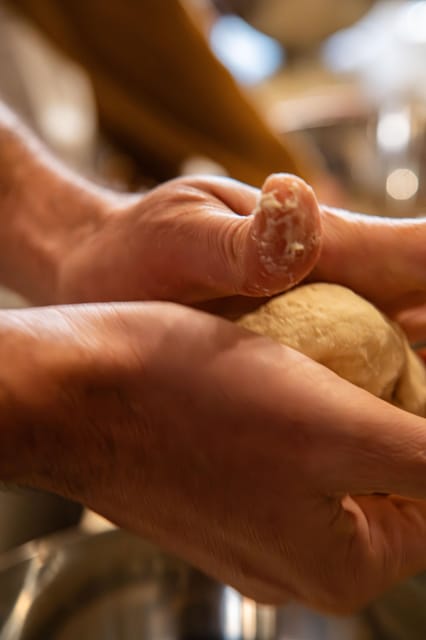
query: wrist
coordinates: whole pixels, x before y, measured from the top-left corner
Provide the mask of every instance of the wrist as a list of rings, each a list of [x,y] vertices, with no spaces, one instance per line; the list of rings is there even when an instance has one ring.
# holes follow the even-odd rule
[[[48,304],[55,301],[61,264],[73,247],[79,244],[87,235],[101,224],[108,199],[106,191],[91,185],[63,167],[52,158],[30,132],[26,130],[8,110],[0,104],[0,282],[37,304]]]

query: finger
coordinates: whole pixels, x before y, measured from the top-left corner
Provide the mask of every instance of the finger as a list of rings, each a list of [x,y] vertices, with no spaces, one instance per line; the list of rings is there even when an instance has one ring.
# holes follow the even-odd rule
[[[357,514],[353,508],[351,516],[357,521],[357,534],[351,547],[354,555],[352,559],[355,566],[364,573],[366,589],[371,589],[371,593],[364,593],[364,602],[406,578],[426,569],[426,502],[417,500],[409,500],[394,496],[364,496],[351,499],[359,508],[362,514]]]
[[[389,313],[393,313],[417,304],[421,304],[425,299],[426,277],[426,262],[424,248],[426,233],[426,220],[398,220],[374,217],[322,207],[323,237],[323,244],[320,258],[312,275],[313,279],[328,282],[336,282],[351,289],[376,304]],[[359,267],[368,264],[368,277],[365,271]]]
[[[218,252],[223,258],[222,268],[226,271],[215,281],[223,281],[222,295],[230,294],[258,296],[272,295],[289,288],[302,280],[312,269],[319,255],[321,237],[320,214],[318,204],[311,188],[300,179],[293,176],[277,174],[268,178],[263,186],[258,203],[249,217],[231,219],[227,228],[227,233],[223,233],[223,223],[220,217],[212,215],[210,221],[212,226],[210,231],[217,234],[218,241],[222,244]],[[235,205],[237,196],[230,197],[228,193],[225,202]]]
[[[247,269],[257,261],[260,266],[260,273],[264,273],[266,283],[271,287],[276,277],[276,283],[281,285],[287,281],[286,288],[302,280],[312,269],[319,254],[321,233],[319,208],[312,190],[305,182],[293,176],[276,175],[270,177],[264,184],[259,202],[255,210],[246,253]]]
[[[395,496],[364,496],[354,497],[346,495],[334,506],[331,528],[326,529],[327,536],[318,536],[315,551],[317,558],[333,558],[333,562],[325,566],[320,574],[322,578],[310,598],[310,604],[326,613],[350,614],[358,611],[394,584],[426,568],[426,502],[420,501],[408,500]]]

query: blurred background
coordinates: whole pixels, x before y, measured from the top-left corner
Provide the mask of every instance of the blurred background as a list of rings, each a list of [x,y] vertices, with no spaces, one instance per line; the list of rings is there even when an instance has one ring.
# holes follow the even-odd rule
[[[3,4],[0,27],[0,95],[17,109],[54,151],[77,169],[117,188],[141,188],[178,175],[193,173],[227,174],[258,186],[271,170],[295,171],[313,183],[323,201],[381,215],[406,216],[421,215],[425,208],[426,14],[425,2],[405,0],[190,0],[164,2],[143,1],[136,11],[129,3],[111,3],[107,10],[99,0],[90,3],[21,0]]]
[[[202,173],[230,176],[258,186],[273,171],[296,172],[312,183],[323,202],[376,215],[415,217],[426,213],[426,0],[309,0],[110,0],[0,0],[0,98],[9,104],[65,163],[92,179],[116,189],[144,189],[175,176]],[[84,530],[92,532],[109,526],[72,504],[55,497],[28,491],[1,491],[0,496],[0,552],[82,521]],[[295,633],[281,638],[353,638],[341,625],[290,611],[286,618]],[[418,637],[405,627],[380,638],[426,638],[426,621],[422,621]],[[26,303],[11,292],[0,291],[1,306],[20,306]],[[4,631],[1,640],[22,638],[16,631]],[[240,631],[229,638],[258,638],[252,628],[249,636]],[[0,587],[0,624],[2,617]]]

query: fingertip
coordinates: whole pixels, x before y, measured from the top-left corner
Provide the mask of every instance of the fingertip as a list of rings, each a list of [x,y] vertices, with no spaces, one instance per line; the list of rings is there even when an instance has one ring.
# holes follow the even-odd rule
[[[262,193],[269,193],[272,191],[276,191],[277,198],[279,198],[283,204],[288,197],[297,199],[300,194],[307,194],[309,193],[312,198],[315,199],[314,191],[310,185],[300,177],[292,174],[284,173],[275,173],[268,176],[265,180],[261,190]],[[287,205],[291,207],[291,202]]]
[[[254,211],[251,238],[254,242],[259,271],[258,269],[261,293],[270,294],[285,290],[301,281],[313,268],[319,256],[321,241],[321,227],[319,206],[312,188],[299,177],[287,174],[273,174],[266,179],[261,191],[259,201]]]

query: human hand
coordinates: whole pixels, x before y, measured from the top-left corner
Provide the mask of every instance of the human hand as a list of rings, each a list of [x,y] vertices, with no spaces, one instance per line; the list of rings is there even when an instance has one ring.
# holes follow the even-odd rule
[[[264,193],[275,192],[281,202],[287,201],[296,184],[296,199],[287,211],[286,206],[268,211],[268,198],[262,197],[263,207],[255,216],[249,216],[259,203],[259,191],[235,181],[219,178],[195,177],[169,182],[143,196],[126,197],[113,207],[107,220],[78,244],[64,261],[58,299],[62,302],[139,299],[164,299],[193,304],[207,303],[211,309],[221,311],[259,304],[260,299],[285,290],[303,280],[333,282],[347,286],[392,316],[426,302],[426,267],[423,248],[426,240],[426,220],[396,220],[351,213],[322,206],[320,223],[317,203],[309,187],[296,177],[277,174],[265,182]],[[290,242],[299,242],[306,248],[301,255],[285,254]],[[293,226],[293,239],[287,244],[282,235],[290,221]],[[271,230],[270,240],[266,246],[261,234]],[[322,248],[319,256],[319,240],[322,225]],[[243,300],[248,296],[258,300]]]
[[[249,217],[259,200],[259,191],[235,181],[202,177],[172,181],[142,196],[120,196],[81,179],[54,160],[5,106],[0,103],[0,246],[0,281],[39,305],[61,302],[163,298],[193,304],[224,296],[266,296],[283,291],[309,273],[318,257],[320,228],[317,202],[306,185],[289,176],[270,176],[265,191],[275,190],[284,203],[293,182],[298,185],[298,199],[269,213],[265,210]],[[399,221],[356,216],[322,207],[323,247],[317,266],[310,279],[339,283],[347,286],[391,314],[425,303],[425,268],[423,251],[426,220]],[[287,248],[304,244],[304,249],[286,253]],[[283,237],[283,230],[291,236],[288,242]]]
[[[249,216],[258,203],[260,191],[232,180],[209,178],[183,178],[168,182],[147,193],[138,195],[120,194],[97,186],[77,176],[55,160],[5,106],[0,103],[0,283],[14,289],[34,304],[54,304],[60,302],[165,299],[192,304],[214,298],[236,294],[258,296],[270,295],[286,289],[302,279],[311,269],[318,255],[320,244],[319,208],[312,191],[304,182],[293,176],[270,177],[266,182],[257,212]]]
[[[426,502],[426,443],[425,421],[383,402],[348,383],[302,355],[216,317],[162,302],[2,312],[1,358],[14,363],[2,372],[3,397],[8,400],[9,409],[2,405],[1,479],[54,491],[82,502],[116,523],[149,539],[258,601],[281,603],[291,598],[322,610],[342,613],[358,609],[395,582],[426,568]]]
[[[311,188],[298,177],[283,174],[268,177],[262,191],[230,179],[199,177],[178,179],[168,182],[145,194],[119,197],[111,194],[109,200],[104,193],[103,208],[106,212],[95,230],[89,226],[78,244],[70,248],[63,258],[59,271],[57,291],[53,302],[74,302],[143,300],[147,299],[177,301],[192,304],[212,299],[240,295],[259,297],[269,296],[287,289],[303,279],[311,270],[319,254],[321,235],[319,207]]]

